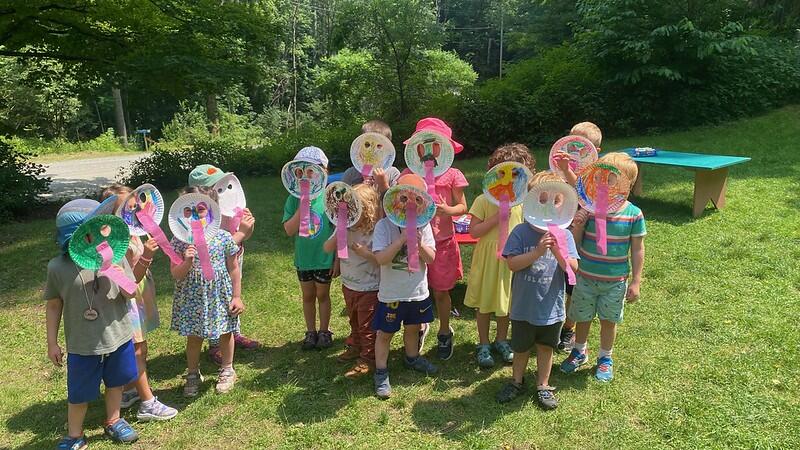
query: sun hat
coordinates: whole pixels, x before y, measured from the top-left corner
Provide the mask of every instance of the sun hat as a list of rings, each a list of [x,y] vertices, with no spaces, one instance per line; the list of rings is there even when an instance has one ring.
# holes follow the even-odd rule
[[[444,136],[449,140],[456,154],[460,153],[463,149],[463,145],[452,139],[452,130],[445,122],[437,118],[428,117],[422,119],[417,122],[414,134],[426,131],[436,133]],[[412,138],[407,139],[403,144],[407,144],[412,140],[413,136],[412,134]]]
[[[117,197],[115,194],[100,203],[92,199],[77,199],[69,201],[60,208],[56,216],[56,243],[65,253],[68,249],[67,245],[70,239],[77,228],[88,219],[95,216],[103,214],[112,214]]]
[[[204,164],[196,167],[189,173],[188,185],[193,187],[196,186],[204,186],[208,187],[212,186],[228,174],[215,166],[208,164]]]
[[[292,160],[299,161],[303,161],[308,162],[313,164],[317,164],[327,168],[329,161],[323,150],[317,147],[312,146],[308,146],[301,149],[295,156]]]
[[[107,214],[91,217],[82,223],[74,232],[75,239],[70,239],[69,246],[69,253],[71,258],[79,267],[90,270],[101,270],[103,263],[103,258],[97,248],[101,243],[106,242],[113,252],[111,264],[117,264],[124,258],[129,246],[130,236],[128,225],[119,217]]]

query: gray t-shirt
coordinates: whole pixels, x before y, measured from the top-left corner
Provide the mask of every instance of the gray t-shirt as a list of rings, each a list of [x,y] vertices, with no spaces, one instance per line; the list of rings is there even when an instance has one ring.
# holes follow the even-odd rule
[[[47,279],[43,294],[44,301],[59,298],[63,301],[63,321],[67,352],[80,355],[105,355],[113,352],[134,337],[128,306],[128,300],[123,297],[118,286],[102,275],[97,277],[97,293],[94,289],[95,272],[90,270],[82,270],[65,254],[52,259],[47,265]],[[84,319],[84,312],[89,308],[89,302],[98,313],[98,319],[91,321]],[[133,279],[133,272],[125,258],[120,264],[129,278]]]
[[[349,167],[345,172],[342,177],[341,181],[349,185],[353,186],[359,184],[363,182],[363,177],[360,172],[353,167]],[[384,171],[388,177],[389,186],[393,186],[397,183],[397,179],[400,177],[400,171],[396,168],[392,166]]]
[[[405,301],[422,301],[429,297],[427,277],[427,265],[420,260],[420,270],[416,272],[408,272],[408,261],[407,248],[405,243],[391,263],[380,267],[380,286],[378,296],[379,301],[386,303]],[[379,252],[390,246],[392,242],[400,237],[401,229],[395,225],[387,218],[383,218],[377,223],[374,231],[372,248],[373,252]],[[428,224],[421,228],[422,234],[421,238],[422,244],[435,249],[435,242],[430,225]]]
[[[375,263],[360,256],[350,248],[347,259],[340,259],[340,268],[342,284],[349,289],[360,292],[376,291],[379,289],[380,269]],[[350,229],[348,232],[348,245],[352,246],[355,242],[365,246],[367,250],[371,251],[372,245],[372,235],[356,230]]]
[[[544,326],[563,321],[566,317],[564,300],[565,288],[565,273],[550,250],[547,250],[543,256],[538,259],[529,267],[513,274],[510,319],[521,321],[525,321],[537,326]],[[527,223],[523,223],[516,226],[508,237],[503,253],[503,257],[511,257],[527,253],[535,249],[544,233]],[[570,258],[579,259],[572,234],[568,230],[565,234]]]

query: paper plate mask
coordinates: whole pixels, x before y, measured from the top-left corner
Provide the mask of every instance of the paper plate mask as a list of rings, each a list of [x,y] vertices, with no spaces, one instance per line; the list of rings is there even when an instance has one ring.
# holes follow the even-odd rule
[[[210,260],[207,242],[217,234],[220,228],[221,216],[218,204],[205,194],[191,193],[179,196],[171,206],[168,216],[169,226],[174,236],[183,242],[195,245],[200,262],[204,278],[210,280],[214,278],[214,272]]]
[[[424,178],[430,195],[435,195],[435,178],[445,173],[452,165],[455,153],[454,149],[449,139],[441,134],[429,131],[420,131],[412,136],[407,142],[405,149],[405,161],[409,169],[414,173]]]
[[[164,254],[175,264],[179,264],[184,260],[174,250],[159,225],[163,218],[165,208],[163,198],[159,191],[153,185],[144,184],[133,191],[124,201],[116,213],[128,226],[131,234],[137,236],[143,236],[148,235],[156,241]]]
[[[606,222],[607,214],[617,210],[623,206],[627,198],[630,188],[630,181],[613,165],[597,162],[584,169],[580,174],[576,183],[576,188],[579,202],[583,208],[594,214],[595,220],[596,241],[599,252],[603,255],[607,255],[607,245]]]
[[[569,168],[576,174],[598,160],[598,153],[596,148],[592,142],[581,136],[570,135],[562,138],[555,142],[551,148],[549,159],[549,164],[552,171],[560,176],[566,181],[566,177],[558,165],[554,156],[560,152],[566,152],[569,156]]]
[[[511,207],[521,204],[525,199],[528,189],[528,184],[532,177],[530,170],[522,164],[515,162],[503,162],[489,169],[483,179],[483,192],[489,201],[499,206],[502,199],[505,195]]]
[[[230,231],[233,232],[237,231],[246,207],[246,198],[240,182],[234,174],[230,173],[214,184],[213,189],[217,192],[219,205],[221,214],[230,218]]]
[[[574,188],[565,182],[553,181],[547,181],[535,184],[528,193],[523,206],[523,217],[528,223],[541,230],[548,231],[549,225],[554,225],[559,228],[564,229],[570,225],[578,209],[578,198]]]
[[[343,182],[336,181],[327,186],[325,194],[325,208],[326,214],[332,223],[336,224],[337,256],[341,259],[347,259],[349,256],[347,234],[347,229],[355,224],[360,220],[362,212],[362,205],[358,197],[351,186]]]
[[[436,212],[436,206],[431,198],[427,193],[409,185],[397,185],[392,187],[384,194],[383,205],[386,216],[392,223],[399,227],[405,227],[408,219],[407,214],[409,204],[415,204],[416,220],[416,227],[419,228],[424,226],[432,220]]]
[[[118,217],[106,214],[91,218],[81,225],[73,234],[69,246],[69,254],[75,264],[84,269],[97,271],[101,275],[109,278],[128,294],[136,292],[136,283],[125,276],[123,271],[116,265],[125,257],[130,241],[130,234],[127,224]],[[96,311],[91,309],[91,305],[84,315],[89,321],[97,318]],[[88,317],[91,313],[93,318]]]
[[[396,153],[393,143],[383,135],[378,133],[370,132],[359,136],[351,143],[350,155],[353,166],[364,177],[371,175],[374,169],[380,167],[384,169],[390,168],[394,162]]]
[[[282,169],[281,176],[283,184],[289,193],[295,197],[302,198],[302,184],[308,183],[308,195],[310,199],[314,199],[323,192],[327,183],[327,172],[319,165],[304,161],[295,161],[293,160],[285,164]]]

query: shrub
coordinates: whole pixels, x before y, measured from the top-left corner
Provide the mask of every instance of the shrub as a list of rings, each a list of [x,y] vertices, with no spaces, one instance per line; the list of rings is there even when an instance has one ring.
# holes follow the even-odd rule
[[[136,147],[132,146],[127,147],[120,143],[116,137],[112,128],[108,128],[104,133],[91,140],[83,142],[72,142],[62,138],[50,139],[17,137],[5,138],[0,138],[0,140],[7,142],[19,151],[23,153],[42,155],[53,154],[69,154],[87,152],[94,152],[98,153],[107,152],[122,152]]]
[[[29,161],[30,154],[16,150],[13,146],[6,142],[0,140],[0,190],[3,194],[0,198],[0,221],[6,221],[28,210],[34,205],[42,203],[41,195],[47,192],[50,179],[40,176],[46,171],[43,166]]]

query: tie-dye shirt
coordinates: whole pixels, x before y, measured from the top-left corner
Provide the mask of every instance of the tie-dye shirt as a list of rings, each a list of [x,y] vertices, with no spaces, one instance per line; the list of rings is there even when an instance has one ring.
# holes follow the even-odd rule
[[[621,281],[626,280],[630,272],[629,257],[631,237],[642,237],[646,235],[646,229],[644,217],[642,211],[630,202],[626,202],[625,206],[617,212],[608,214],[606,231],[607,237],[607,254],[602,256],[597,247],[595,218],[591,217],[587,223],[579,251],[580,256],[578,273],[587,278],[602,281]]]

